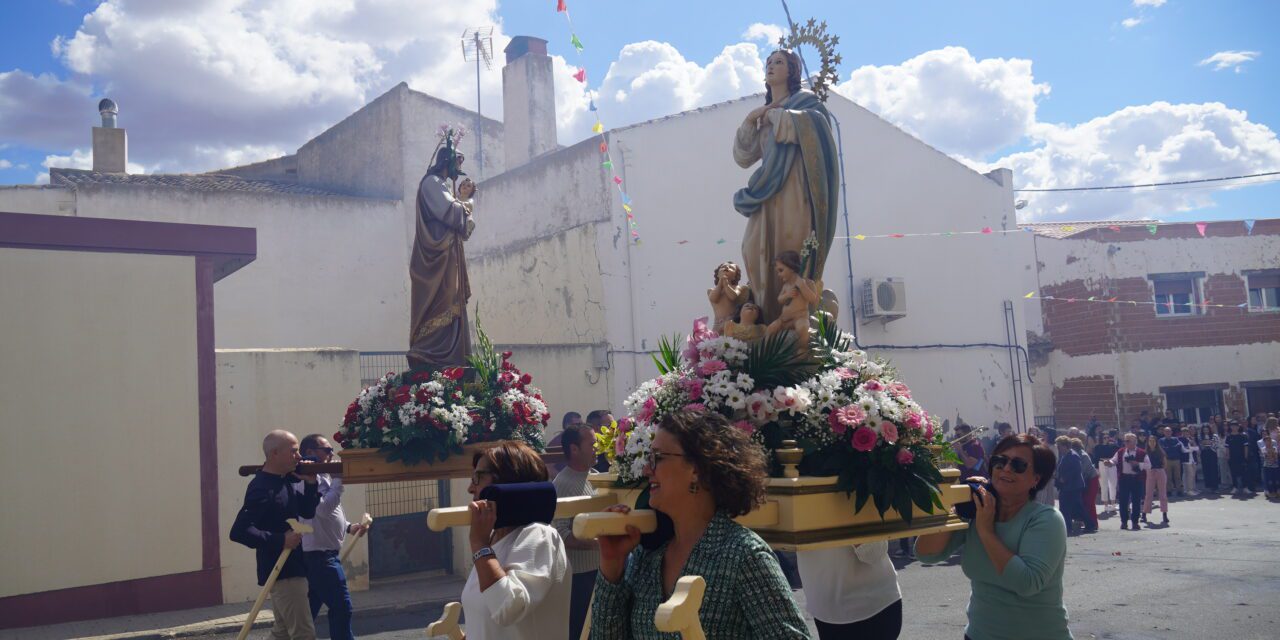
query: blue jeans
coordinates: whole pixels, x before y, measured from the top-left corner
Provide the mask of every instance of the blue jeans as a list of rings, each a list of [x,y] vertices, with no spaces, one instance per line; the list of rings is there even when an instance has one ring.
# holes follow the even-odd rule
[[[309,587],[308,595],[313,619],[317,616],[322,605],[328,607],[329,631],[331,640],[354,640],[351,624],[352,606],[344,571],[337,551],[310,551],[304,553]]]

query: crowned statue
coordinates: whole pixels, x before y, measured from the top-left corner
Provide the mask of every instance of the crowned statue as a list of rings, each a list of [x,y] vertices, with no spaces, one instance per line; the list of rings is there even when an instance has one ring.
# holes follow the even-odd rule
[[[818,93],[801,89],[801,61],[794,52],[781,48],[768,57],[765,73],[766,87],[765,104],[751,111],[736,131],[733,147],[734,160],[745,169],[759,162],[746,187],[733,194],[734,209],[749,219],[742,243],[743,261],[754,301],[760,306],[768,323],[787,315],[792,329],[795,311],[784,314],[784,309],[790,309],[796,292],[806,292],[819,283],[834,236],[839,180],[837,150],[821,88]],[[778,259],[789,251],[800,257],[799,271],[779,264]],[[797,288],[790,270],[801,281]],[[812,306],[811,295],[804,300]]]
[[[412,369],[437,369],[449,366],[464,366],[471,349],[467,310],[470,289],[463,245],[474,229],[472,201],[477,187],[461,170],[465,157],[457,148],[463,134],[462,129],[442,127],[433,163],[419,184],[416,203],[416,230],[410,265],[411,295],[411,333],[408,360]]]

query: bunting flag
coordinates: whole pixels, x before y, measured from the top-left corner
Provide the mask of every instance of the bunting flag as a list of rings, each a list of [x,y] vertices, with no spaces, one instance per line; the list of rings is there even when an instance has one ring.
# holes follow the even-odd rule
[[[983,227],[981,231],[982,234],[992,234],[994,230],[990,227]]]
[[[631,235],[637,245],[640,239],[633,212],[632,201],[623,189],[623,180],[618,174],[612,161],[609,145],[601,118],[597,115],[591,130],[593,134],[600,136],[599,149],[602,156],[601,164],[602,170],[607,171],[620,195]],[[579,57],[583,54],[584,48],[582,41],[578,36],[565,0],[557,0],[556,11],[564,14],[570,37],[569,42]],[[594,101],[594,96],[587,82],[585,66],[580,63],[577,72],[572,75],[583,87],[584,94],[588,99],[588,108],[591,113],[598,113],[598,108]]]
[[[1146,225],[1148,232],[1152,235],[1156,235],[1158,227],[1155,223]]]
[[[1251,219],[1244,221],[1248,235],[1252,235],[1253,228],[1256,221]]]
[[[1092,296],[1085,298],[1078,298],[1040,295],[1035,290],[1023,295],[1024,299],[1036,299],[1070,303],[1104,303],[1135,306],[1152,306],[1163,305],[1168,306],[1169,303],[1159,302],[1152,300],[1121,300],[1117,297],[1103,298]],[[1177,304],[1173,306],[1186,306],[1203,309],[1216,308],[1238,308],[1243,309],[1248,307],[1248,302],[1237,304],[1221,304],[1206,302],[1202,303]]]
[[[1202,222],[1198,222],[1195,226],[1196,226],[1198,232],[1201,237],[1204,237],[1206,232],[1207,224]]]

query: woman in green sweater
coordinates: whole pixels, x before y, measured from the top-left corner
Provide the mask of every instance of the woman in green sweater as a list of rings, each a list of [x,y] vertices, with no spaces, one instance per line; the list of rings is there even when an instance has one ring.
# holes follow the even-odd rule
[[[804,620],[771,549],[758,535],[732,520],[764,502],[766,465],[762,450],[748,436],[716,413],[683,411],[663,420],[652,440],[650,458],[645,470],[649,485],[651,507],[671,517],[675,536],[653,549],[639,548],[640,532],[630,527],[627,535],[598,538],[602,557],[591,609],[591,639],[596,640],[656,640],[674,636],[656,631],[654,617],[657,607],[670,596],[680,576],[701,575],[707,582],[699,617],[708,640],[781,640],[810,638]],[[629,508],[619,504],[608,510],[625,513]]]
[[[972,581],[965,638],[969,640],[1019,640],[1026,637],[1030,628],[1039,640],[1069,640],[1068,616],[1063,601],[1063,572],[1066,549],[1065,520],[1055,508],[1033,501],[1035,494],[1053,478],[1056,462],[1053,452],[1033,436],[1022,434],[1008,436],[996,446],[987,466],[995,496],[981,487],[975,493],[976,517],[965,532],[929,534],[918,538],[915,552],[922,563],[937,563],[961,549],[963,573]]]

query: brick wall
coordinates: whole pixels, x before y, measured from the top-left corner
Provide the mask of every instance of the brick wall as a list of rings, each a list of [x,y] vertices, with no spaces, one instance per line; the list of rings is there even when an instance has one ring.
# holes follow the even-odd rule
[[[1280,341],[1280,314],[1253,312],[1235,306],[1246,302],[1246,286],[1243,278],[1233,274],[1212,274],[1201,281],[1203,303],[1232,305],[1228,308],[1196,309],[1199,313],[1189,316],[1157,316],[1153,305],[1042,300],[1042,310],[1046,331],[1056,348],[1071,356],[1204,346],[1223,346]],[[1093,287],[1080,280],[1044,287],[1041,295],[1085,301],[1089,297],[1147,302],[1153,300],[1151,284],[1144,276],[1102,281]]]
[[[1070,427],[1083,427],[1092,415],[1097,415],[1101,422],[1110,426],[1114,425],[1116,404],[1116,381],[1111,375],[1068,378],[1058,387],[1053,389],[1053,402],[1055,422],[1060,432]]]

